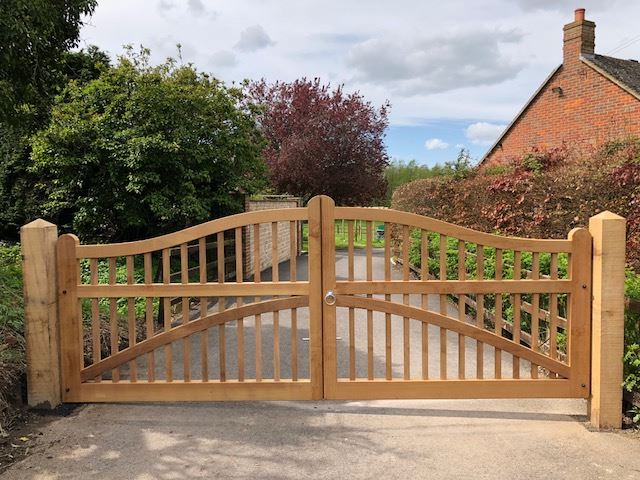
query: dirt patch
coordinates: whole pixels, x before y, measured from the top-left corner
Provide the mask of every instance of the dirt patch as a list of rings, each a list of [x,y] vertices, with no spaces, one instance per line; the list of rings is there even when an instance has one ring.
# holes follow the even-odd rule
[[[55,409],[47,411],[43,410],[33,410],[29,409],[25,406],[14,407],[11,411],[12,424],[11,428],[0,433],[0,475],[14,463],[19,461],[28,456],[32,451],[38,437],[43,434],[42,430],[49,423],[60,418],[68,416],[76,410],[77,405],[66,404],[60,406]]]

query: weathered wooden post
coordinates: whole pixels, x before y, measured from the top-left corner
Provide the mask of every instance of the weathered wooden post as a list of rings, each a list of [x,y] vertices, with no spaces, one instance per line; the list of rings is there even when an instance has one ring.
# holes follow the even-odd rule
[[[593,238],[593,257],[592,342],[591,393],[589,411],[591,423],[598,428],[621,428],[622,418],[622,395],[624,332],[624,295],[626,222],[624,218],[607,211],[590,218],[589,230]]]
[[[37,219],[21,228],[20,233],[23,263],[24,298],[25,306],[25,331],[27,355],[27,381],[28,403],[31,407],[52,408],[61,403],[59,343],[56,279],[56,244],[58,236],[57,226],[42,219]]]

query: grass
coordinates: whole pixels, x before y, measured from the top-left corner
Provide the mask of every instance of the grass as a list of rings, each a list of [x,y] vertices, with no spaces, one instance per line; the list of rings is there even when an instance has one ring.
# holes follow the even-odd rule
[[[348,249],[348,221],[344,220],[336,220],[334,229],[335,235],[335,243],[336,249]],[[362,249],[366,248],[366,227],[367,221],[359,220],[353,220],[354,238],[354,248],[358,249]],[[378,238],[378,232],[384,230],[384,222],[372,222],[372,234],[373,238],[372,247],[384,247],[384,238]],[[304,223],[302,227],[302,251],[308,251],[308,224]]]

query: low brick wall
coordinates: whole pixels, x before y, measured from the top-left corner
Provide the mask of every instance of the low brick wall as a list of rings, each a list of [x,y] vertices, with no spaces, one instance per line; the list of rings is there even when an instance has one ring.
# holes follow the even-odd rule
[[[274,209],[293,208],[301,206],[302,200],[297,197],[274,195],[257,198],[246,197],[245,202],[245,212]],[[261,271],[270,268],[272,264],[272,224],[260,224],[259,237],[260,267]],[[248,226],[243,229],[243,244],[244,248],[243,255],[244,275],[245,279],[254,275],[254,226]],[[290,237],[290,225],[288,221],[278,222],[278,233],[277,237],[278,251],[278,260],[281,262],[289,260],[291,248]],[[300,226],[298,225],[294,240],[296,244],[296,252],[300,253]]]

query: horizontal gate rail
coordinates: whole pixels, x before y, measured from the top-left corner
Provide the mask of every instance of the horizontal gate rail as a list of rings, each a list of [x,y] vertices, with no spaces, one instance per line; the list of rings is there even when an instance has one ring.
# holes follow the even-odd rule
[[[412,281],[392,280],[390,281],[336,281],[335,292],[341,294],[397,294],[401,293],[410,294],[479,294],[502,293],[566,293],[572,290],[573,284],[572,280],[446,280]]]
[[[195,240],[216,233],[253,224],[289,221],[300,221],[307,220],[307,208],[290,208],[286,209],[265,210],[242,213],[214,220],[176,232],[150,239],[130,242],[94,245],[79,245],[76,250],[78,258],[101,258],[143,254],[148,252],[166,249]]]
[[[309,283],[305,281],[295,282],[288,282],[284,282],[238,283],[233,282],[219,283],[155,284],[139,284],[91,285],[87,284],[77,285],[78,298],[120,298],[143,297],[220,297],[229,296],[236,297],[240,296],[244,297],[282,295],[309,295]]]

